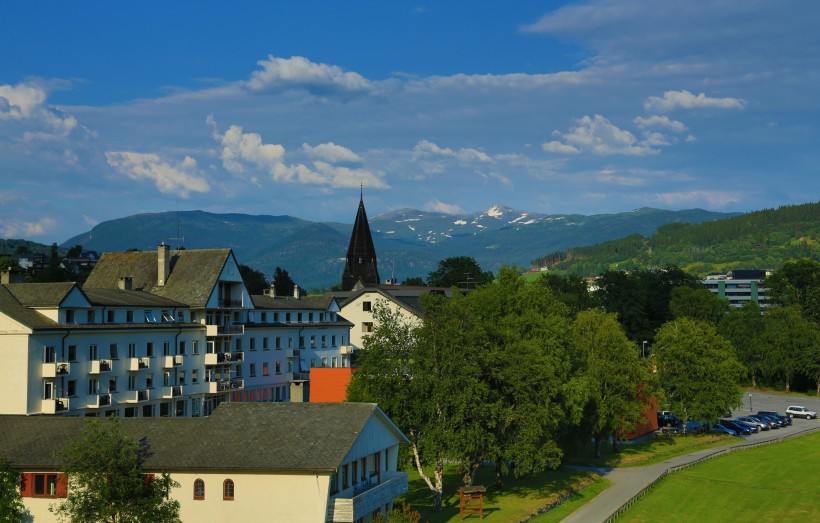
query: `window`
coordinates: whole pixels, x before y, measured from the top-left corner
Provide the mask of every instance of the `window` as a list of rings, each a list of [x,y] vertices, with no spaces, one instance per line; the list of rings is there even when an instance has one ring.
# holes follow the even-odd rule
[[[109,348],[110,352],[110,359],[114,360],[118,359],[118,348],[117,344],[110,344]]]
[[[128,378],[128,391],[132,391],[136,390],[136,376],[134,375],[129,375]]]
[[[126,322],[129,323],[133,323],[134,321],[134,311],[132,310],[127,310],[126,313]]]
[[[326,347],[327,345],[326,340],[327,342],[325,334],[324,336],[323,334],[321,337],[321,345],[322,347]]]
[[[199,354],[199,340],[193,340],[192,343],[192,354],[196,355]]]
[[[234,486],[234,482],[230,479],[226,479],[223,484],[223,500],[233,500],[235,493]]]
[[[54,363],[56,360],[56,354],[54,346],[45,346],[44,349],[44,363]]]
[[[336,347],[337,346],[336,341],[336,335],[332,335],[331,338],[331,345],[332,347]]]
[[[65,311],[66,323],[73,323],[75,322],[74,317],[74,311],[70,309],[69,309]]]
[[[374,331],[373,322],[363,322],[362,325],[362,332],[365,333],[371,333]]]
[[[237,378],[241,378],[242,376],[242,366],[241,364],[237,364],[235,374]]]
[[[328,358],[326,357],[321,357],[322,367],[327,367],[328,363]]]
[[[369,301],[366,301],[362,302],[362,309],[364,312],[368,312],[371,311],[371,302]]]
[[[69,345],[68,348],[68,361],[72,362],[76,362],[77,360],[77,346],[75,345]]]
[[[107,320],[105,320],[109,323],[113,323],[115,320],[115,311],[113,310],[108,310],[107,313]]]
[[[171,385],[170,372],[164,372],[163,375],[163,386],[166,387],[170,387]]]
[[[98,389],[99,385],[97,380],[91,377],[88,381],[88,394],[91,395],[95,395],[98,393]]]
[[[277,361],[275,363],[275,373],[277,374],[281,374],[281,362]]]
[[[205,487],[203,479],[196,479],[194,483],[194,500],[204,500],[205,496]]]
[[[297,313],[297,322],[302,323],[303,319],[303,314],[301,313]]]
[[[338,358],[334,356],[331,359],[331,367],[336,368],[338,365]]]
[[[163,356],[169,356],[170,354],[170,342],[166,342],[168,341],[164,342],[163,343]]]
[[[57,473],[38,474],[28,473],[23,473],[21,480],[21,497],[66,497],[67,493],[67,479],[65,474]]]
[[[179,385],[185,385],[185,378],[186,378],[184,370],[180,370],[178,375]]]
[[[263,350],[269,350],[269,339],[268,337],[264,337],[263,336],[262,341]]]
[[[249,350],[251,351],[255,351],[256,349],[256,339],[254,338],[250,338],[249,341]]]
[[[192,369],[192,376],[191,380],[192,384],[194,384],[198,383],[198,369],[194,369],[193,371]]]
[[[316,340],[314,335],[310,336],[310,346],[311,348],[315,348],[316,346]]]
[[[95,311],[93,310],[88,310],[87,313],[87,323],[94,323],[95,317]]]
[[[146,351],[146,356],[149,357],[153,357],[153,342],[147,342]]]
[[[43,399],[48,400],[53,399],[54,393],[54,384],[53,382],[45,381],[44,384]]]
[[[181,355],[185,355],[186,353],[186,342],[182,339],[179,343],[178,354]]]
[[[289,359],[287,362],[287,368],[288,372],[293,372],[293,360]]]
[[[331,474],[330,479],[330,495],[334,495],[338,493],[339,492],[338,481],[338,473],[335,471]]]
[[[346,464],[344,465],[343,465],[341,470],[342,482],[342,489],[347,489],[349,485],[348,465]]]
[[[252,377],[256,377],[256,364],[254,363],[250,363],[249,366],[249,376]]]
[[[281,350],[281,339],[278,335],[275,339],[275,349],[279,350],[280,348]]]
[[[366,458],[361,458],[360,462],[361,472],[361,479],[363,482],[367,480],[367,471],[366,467],[367,463]]]
[[[268,376],[269,374],[269,363],[267,362],[263,362],[262,367],[262,375],[264,376]]]
[[[97,360],[98,351],[97,350],[97,345],[90,345],[89,348],[89,360],[92,361]]]
[[[153,385],[153,377],[152,373],[147,373],[146,376],[146,388],[150,389]]]
[[[76,396],[76,380],[69,380],[67,383],[67,393],[68,397],[72,397]]]
[[[351,465],[352,465],[352,485],[357,485],[359,481],[358,470],[358,461],[353,461]]]
[[[285,321],[288,323],[292,322],[291,321],[291,314],[292,313],[289,312],[285,313]]]
[[[113,393],[117,392],[117,378],[112,376],[109,380],[109,393]]]
[[[235,343],[235,348],[236,352],[241,352],[242,350],[242,338],[236,338]]]

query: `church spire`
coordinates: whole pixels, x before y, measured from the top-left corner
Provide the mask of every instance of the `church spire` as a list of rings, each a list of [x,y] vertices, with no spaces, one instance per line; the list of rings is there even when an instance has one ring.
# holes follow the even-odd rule
[[[365,285],[376,285],[380,283],[380,279],[377,267],[377,258],[363,201],[363,196],[360,192],[360,201],[347,253],[346,264],[342,278],[342,291],[351,291],[359,280]]]

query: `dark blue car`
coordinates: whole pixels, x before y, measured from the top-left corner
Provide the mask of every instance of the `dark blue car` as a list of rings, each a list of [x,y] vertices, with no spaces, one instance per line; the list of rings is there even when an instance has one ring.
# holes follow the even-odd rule
[[[752,432],[751,428],[750,428],[744,424],[739,423],[732,420],[725,420],[721,419],[718,423],[723,426],[730,429],[735,431],[739,435],[750,435]]]

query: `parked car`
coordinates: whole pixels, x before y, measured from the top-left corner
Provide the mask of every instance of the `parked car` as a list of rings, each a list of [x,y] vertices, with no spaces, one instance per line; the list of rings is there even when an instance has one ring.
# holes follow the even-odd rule
[[[755,424],[740,420],[736,418],[734,421],[737,424],[748,427],[751,431],[751,433],[757,433],[761,431],[761,429]]]
[[[758,426],[761,431],[769,431],[772,427],[772,421],[765,421],[758,418],[754,416],[741,416],[736,419]]]
[[[674,427],[678,426],[682,423],[680,419],[675,416],[669,411],[663,410],[665,411],[659,411],[657,415],[658,423],[658,427]]]
[[[786,410],[787,414],[793,417],[802,417],[808,419],[815,418],[816,420],[818,416],[817,412],[811,410],[803,406],[789,406]]]
[[[709,430],[709,431],[713,433],[717,433],[728,434],[733,436],[737,436],[737,431],[722,425],[718,423],[713,423]]]
[[[789,416],[776,411],[758,411],[757,415],[772,416],[779,420],[783,426],[792,425],[792,418]]]
[[[766,414],[760,414],[756,416],[756,417],[762,420],[770,422],[772,428],[775,429],[785,425],[784,421],[777,417],[772,415]]]
[[[739,435],[750,435],[752,432],[749,426],[742,425],[738,422],[731,420],[727,420],[721,419],[718,423],[722,426],[730,429],[734,431]]]

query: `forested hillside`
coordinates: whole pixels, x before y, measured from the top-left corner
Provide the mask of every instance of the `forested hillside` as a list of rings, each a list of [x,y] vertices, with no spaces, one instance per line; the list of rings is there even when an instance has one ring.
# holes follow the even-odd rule
[[[609,269],[631,269],[660,267],[675,265],[696,276],[702,276],[712,272],[754,268],[778,269],[788,259],[808,258],[820,261],[820,202],[762,210],[723,220],[695,224],[677,223],[660,226],[654,235],[647,237],[637,234],[591,246],[581,247],[553,253],[533,261],[533,269],[562,270],[583,276],[600,274]]]

